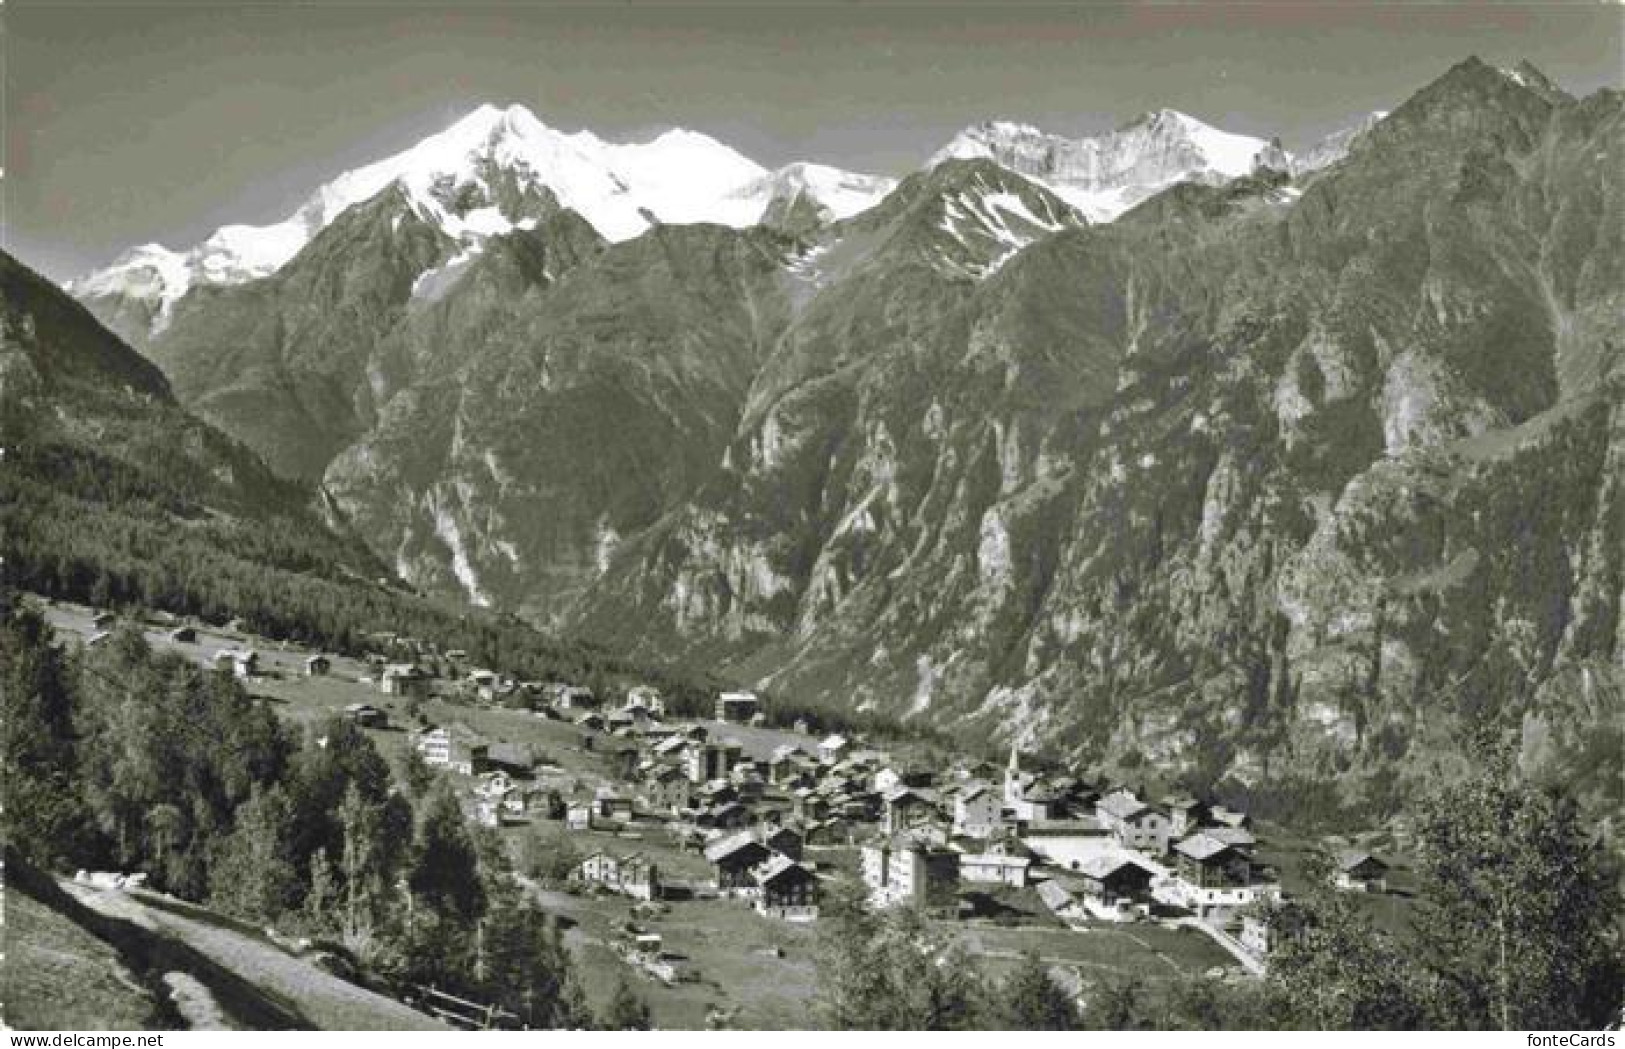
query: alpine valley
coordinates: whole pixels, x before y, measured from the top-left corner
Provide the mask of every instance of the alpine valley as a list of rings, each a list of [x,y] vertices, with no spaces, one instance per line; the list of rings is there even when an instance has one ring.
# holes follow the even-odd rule
[[[1327,803],[1380,811],[1481,727],[1520,728],[1526,766],[1578,786],[1603,811],[1621,807],[1621,739],[1625,709],[1625,99],[1614,89],[1572,98],[1527,64],[1505,71],[1469,58],[1394,107],[1296,153],[1164,109],[1079,141],[1004,121],[971,126],[901,180],[806,163],[771,172],[706,136],[678,131],[630,146],[551,129],[522,107],[483,107],[411,149],[335,179],[274,226],[228,226],[190,250],[143,245],[67,290],[164,374],[124,363],[125,381],[183,406],[251,450],[408,586],[508,612],[635,659],[697,666],[801,703],[881,713],[951,733],[1012,742],[1123,771],[1153,765],[1207,785],[1225,779],[1284,797],[1323,783]]]

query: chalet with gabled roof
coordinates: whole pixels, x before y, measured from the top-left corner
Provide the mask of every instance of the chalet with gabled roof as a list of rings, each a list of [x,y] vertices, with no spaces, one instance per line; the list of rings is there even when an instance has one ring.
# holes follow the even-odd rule
[[[1389,866],[1385,861],[1370,853],[1354,850],[1339,852],[1335,858],[1335,870],[1333,874],[1333,884],[1341,890],[1379,893],[1386,892]]]
[[[772,853],[752,832],[744,831],[715,839],[705,847],[705,859],[713,866],[715,886],[721,895],[754,897],[760,894],[761,887],[754,877],[754,870],[769,859]]]
[[[407,663],[385,664],[378,678],[379,689],[383,694],[399,696],[405,698],[423,698],[428,696],[430,679],[427,674],[414,664]]]
[[[1149,902],[1155,872],[1130,855],[1122,853],[1101,853],[1084,860],[1077,869],[1076,879],[1085,894],[1109,907],[1125,904],[1139,904]]]
[[[762,835],[762,842],[772,851],[798,861],[802,859],[805,844],[803,835],[794,829],[782,826],[764,828]]]
[[[758,887],[755,909],[765,916],[791,921],[811,921],[817,919],[819,879],[817,875],[797,861],[785,855],[775,855],[751,873]]]
[[[1168,850],[1170,824],[1167,816],[1126,790],[1118,790],[1104,796],[1096,803],[1096,819],[1116,838],[1122,847],[1160,855]]]
[[[1251,880],[1251,865],[1247,858],[1230,845],[1200,830],[1195,834],[1176,843],[1174,849],[1176,869],[1180,878],[1197,888],[1223,888],[1248,885]]]

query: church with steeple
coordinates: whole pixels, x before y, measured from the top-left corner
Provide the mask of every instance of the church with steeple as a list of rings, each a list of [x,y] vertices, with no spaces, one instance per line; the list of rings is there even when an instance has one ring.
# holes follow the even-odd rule
[[[1021,771],[1017,744],[1012,742],[1004,780],[1004,807],[1011,812],[1018,821],[1048,820],[1052,798],[1037,782],[1037,774]]]

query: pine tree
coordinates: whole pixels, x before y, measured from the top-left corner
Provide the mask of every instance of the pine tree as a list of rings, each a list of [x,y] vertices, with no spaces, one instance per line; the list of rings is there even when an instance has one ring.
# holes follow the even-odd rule
[[[83,857],[88,846],[89,816],[76,784],[78,759],[74,727],[75,689],[63,651],[51,643],[50,629],[38,612],[15,606],[8,592],[0,589],[0,782],[4,787],[4,805],[0,812],[0,833],[9,848],[15,848],[40,863],[72,862]]]
[[[465,819],[453,788],[446,780],[439,780],[424,800],[418,823],[413,859],[408,876],[408,886],[423,905],[443,916],[471,922],[483,912],[484,899],[476,850],[468,832]]]
[[[338,889],[332,865],[328,859],[326,849],[319,849],[312,858],[310,866],[310,887],[306,896],[305,909],[310,922],[318,929],[325,929],[331,926],[338,900]]]
[[[1019,966],[1003,983],[997,1016],[1002,1028],[1010,1030],[1076,1030],[1080,1027],[1078,1012],[1070,996],[1057,984],[1036,952],[1027,952],[1023,956]]]
[[[163,884],[174,885],[184,880],[177,869],[177,863],[181,859],[180,849],[189,836],[189,820],[185,812],[176,804],[165,802],[155,805],[148,814],[146,822],[146,838],[152,853],[154,864]]]
[[[580,853],[568,834],[556,828],[547,828],[544,824],[535,823],[520,837],[518,865],[522,873],[547,885],[558,885],[565,881],[580,862]]]
[[[521,899],[509,884],[493,894],[486,915],[482,920],[477,975],[485,997],[519,1016],[522,1025],[533,1028],[560,1026],[564,1022],[562,1001],[571,971],[570,958],[547,915]]]
[[[634,992],[623,976],[618,982],[612,996],[606,1004],[599,1026],[604,1030],[619,1031],[644,1031],[652,1029],[652,1020],[648,1004]]]
[[[879,1019],[890,994],[890,974],[882,968],[877,945],[883,922],[867,906],[861,885],[839,880],[833,884],[822,902],[818,932],[819,1006],[829,1027],[836,1029],[880,1029]]]
[[[293,825],[292,808],[280,784],[265,788],[255,787],[248,801],[238,808],[236,829],[225,840],[211,876],[212,896],[220,908],[254,921],[273,921],[300,903],[302,887],[292,855]]]
[[[420,752],[412,747],[407,747],[398,753],[395,760],[396,774],[413,804],[419,802],[425,797],[436,778],[436,773],[426,762]]]
[[[987,990],[979,972],[957,943],[937,935],[921,915],[908,908],[880,916],[868,910],[859,887],[841,883],[828,895],[821,917],[819,964],[823,1011],[832,1028],[866,1030],[973,1030],[983,1022]]]

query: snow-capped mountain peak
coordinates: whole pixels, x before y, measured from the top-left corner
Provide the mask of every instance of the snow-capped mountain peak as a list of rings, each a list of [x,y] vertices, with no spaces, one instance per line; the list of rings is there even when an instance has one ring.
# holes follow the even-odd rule
[[[150,243],[130,248],[105,268],[77,280],[67,282],[65,289],[78,297],[95,297],[120,293],[154,303],[157,310],[166,317],[175,300],[186,293],[191,283],[191,269],[187,255],[169,250],[160,244]]]
[[[746,226],[760,219],[764,204],[737,197],[740,190],[768,176],[766,169],[704,134],[678,129],[641,143],[610,144],[587,130],[569,133],[550,128],[524,106],[485,104],[401,152],[341,174],[316,189],[292,215],[269,225],[227,225],[190,250],[176,251],[152,243],[126,253],[115,262],[70,284],[80,298],[117,296],[143,304],[152,315],[152,331],[162,331],[177,300],[198,284],[233,284],[274,274],[345,210],[372,199],[391,185],[400,185],[413,211],[464,246],[477,250],[480,239],[509,230],[535,214],[515,214],[515,198],[546,190],[559,205],[576,211],[609,240],[624,240],[646,231],[653,222],[681,223],[707,221]]]
[[[730,203],[737,206],[741,217],[750,216],[744,224],[754,224],[802,207],[810,209],[817,221],[824,223],[846,219],[872,208],[896,187],[896,179],[852,172],[816,163],[794,162],[760,177],[741,187],[730,196]]]
[[[108,299],[113,312],[135,319],[135,340],[164,330],[178,301],[196,286],[240,283],[274,274],[343,213],[396,185],[417,218],[437,228],[454,243],[449,259],[477,256],[487,238],[534,224],[555,206],[573,210],[611,242],[634,238],[658,223],[712,222],[740,228],[766,223],[797,231],[852,217],[874,206],[897,186],[896,180],[802,161],[771,171],[703,133],[674,128],[644,142],[612,143],[587,130],[567,132],[550,127],[524,106],[484,104],[400,152],[338,175],[316,189],[291,215],[268,225],[228,224],[186,251],[149,243],[129,251],[107,266],[69,284],[73,294],[86,301]],[[1330,137],[1301,158],[1291,158],[1274,142],[1220,130],[1175,109],[1157,109],[1107,133],[1070,140],[1018,121],[995,120],[965,128],[929,161],[930,168],[948,159],[987,159],[1053,191],[1091,221],[1107,221],[1173,183],[1189,180],[1215,183],[1246,175],[1262,165],[1304,174],[1340,158],[1371,121]],[[1534,78],[1521,67],[1507,76]]]
[[[1177,110],[1162,109],[1148,112],[1112,132],[1070,140],[1015,121],[990,121],[964,129],[928,162],[929,167],[951,158],[985,157],[1045,185],[1094,221],[1109,221],[1128,208],[1174,182],[1189,180],[1219,181],[1248,174],[1261,165],[1286,167],[1285,155],[1278,145],[1265,140],[1222,131]]]
[[[821,222],[846,218],[873,205],[891,189],[895,181],[814,164],[797,164],[772,172],[704,133],[675,128],[642,143],[611,143],[588,131],[565,132],[549,127],[524,105],[483,105],[405,150],[341,174],[316,189],[294,213],[271,225],[226,225],[187,252],[153,244],[134,249],[106,267],[71,283],[73,293],[84,299],[116,296],[139,303],[151,314],[154,334],[167,324],[175,302],[198,284],[235,284],[275,273],[342,213],[397,184],[414,213],[459,243],[462,257],[477,254],[485,238],[534,222],[543,190],[559,206],[576,211],[609,241],[631,239],[657,223],[714,222],[741,228],[762,222],[770,209],[803,202]]]

